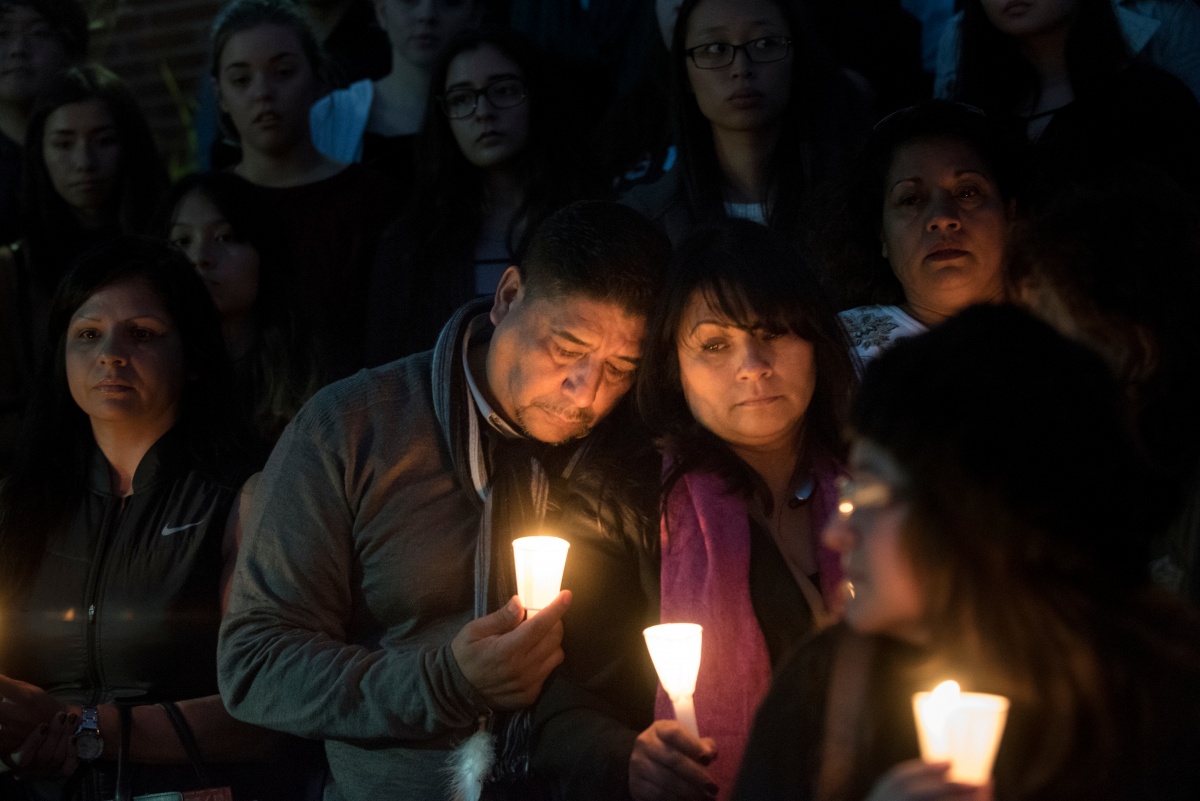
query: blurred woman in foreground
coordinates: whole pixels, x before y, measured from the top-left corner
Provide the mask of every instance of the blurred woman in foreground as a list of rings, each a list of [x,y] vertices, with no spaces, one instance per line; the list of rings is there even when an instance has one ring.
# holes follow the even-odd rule
[[[1114,800],[1195,798],[1200,791],[1200,768],[1192,754],[1200,729],[1200,626],[1193,611],[1148,583],[1142,530],[1163,518],[1160,490],[1128,436],[1120,394],[1101,358],[1012,307],[975,307],[925,335],[898,344],[869,367],[850,417],[856,437],[836,519],[825,532],[826,542],[839,550],[854,591],[846,606],[846,623],[811,642],[780,670],[755,726],[735,797],[747,799],[986,799]],[[1008,723],[995,765],[994,787],[980,789],[947,781],[947,764],[919,763],[911,696],[951,677],[967,690],[996,693],[1011,699]]]

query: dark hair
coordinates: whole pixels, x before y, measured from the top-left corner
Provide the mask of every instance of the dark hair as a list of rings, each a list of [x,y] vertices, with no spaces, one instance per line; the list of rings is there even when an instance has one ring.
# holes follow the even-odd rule
[[[22,226],[35,266],[34,279],[46,295],[52,294],[62,273],[76,256],[100,238],[117,233],[136,233],[144,230],[156,203],[167,185],[167,178],[149,127],[129,89],[117,76],[100,66],[88,64],[70,68],[58,78],[36,102],[27,131],[23,164]],[[83,230],[72,210],[54,188],[42,153],[48,117],[66,104],[101,101],[113,117],[120,145],[119,185],[114,202],[112,228],[101,232]]]
[[[265,25],[279,25],[292,30],[300,43],[302,51],[311,68],[318,83],[327,84],[330,76],[330,66],[322,47],[311,27],[292,0],[232,0],[218,12],[211,27],[209,50],[209,67],[211,78],[220,85],[220,61],[224,50],[231,38],[238,33]],[[219,120],[223,133],[234,140],[238,140],[238,133],[228,114],[221,112]]]
[[[798,444],[802,457],[810,462],[820,458],[843,462],[846,455],[845,431],[850,396],[856,381],[847,335],[800,251],[768,228],[743,220],[729,220],[698,230],[683,242],[670,265],[664,293],[651,320],[637,388],[637,401],[643,416],[675,461],[665,486],[664,499],[674,481],[687,472],[702,469],[720,474],[733,489],[749,492],[758,485],[754,472],[721,440],[693,417],[683,393],[677,347],[682,317],[694,293],[702,293],[710,306],[742,328],[794,333],[813,344],[816,385]]]
[[[236,373],[251,396],[243,398],[258,431],[268,442],[273,443],[304,402],[320,387],[322,374],[314,343],[295,312],[295,301],[281,260],[284,249],[281,233],[269,210],[253,202],[239,178],[227,173],[198,173],[181,178],[172,188],[161,205],[155,233],[168,239],[179,206],[187,196],[196,192],[217,208],[231,228],[235,238],[252,246],[259,256],[258,291],[253,305],[255,340],[251,351]]]
[[[416,179],[407,214],[408,227],[417,242],[414,255],[416,263],[428,265],[446,261],[450,251],[471,257],[483,223],[484,187],[482,172],[468,161],[457,144],[450,122],[442,111],[441,99],[450,67],[457,55],[492,46],[519,67],[526,89],[529,118],[528,140],[515,165],[523,181],[526,195],[509,226],[507,245],[518,260],[533,228],[555,210],[576,197],[569,152],[572,141],[569,131],[568,95],[533,44],[515,32],[494,28],[486,30],[465,30],[444,46],[433,68],[423,127],[418,137]]]
[[[971,147],[987,167],[1005,203],[1022,195],[1021,143],[991,117],[972,107],[944,100],[930,100],[890,114],[877,124],[846,175],[814,195],[807,209],[810,222],[807,240],[818,257],[822,280],[839,310],[873,304],[898,305],[905,301],[903,289],[888,260],[881,255],[880,237],[887,176],[897,150],[915,141],[947,138]]]
[[[791,93],[782,119],[782,131],[766,172],[769,227],[791,234],[797,232],[802,194],[830,174],[841,163],[845,161],[862,140],[867,127],[866,102],[855,85],[837,68],[814,33],[815,29],[805,17],[803,6],[792,0],[772,0],[785,18],[791,37]],[[716,156],[711,123],[702,115],[690,86],[685,49],[688,20],[698,5],[706,0],[684,0],[675,26],[672,48],[672,103],[685,199],[694,219],[703,224],[725,217],[721,170]]]
[[[671,84],[673,59],[668,45],[664,46],[657,16],[648,2],[635,34],[639,41],[636,76],[629,90],[616,98],[587,137],[586,145],[593,177],[589,180],[604,190],[615,189],[620,196],[626,173],[648,154],[652,160],[660,154],[667,154],[676,142],[672,124]]]
[[[1150,457],[1172,485],[1193,483],[1200,446],[1200,383],[1195,380],[1200,357],[1200,330],[1193,307],[1200,290],[1195,264],[1200,264],[1200,208],[1165,174],[1147,165],[1119,169],[1086,186],[1068,186],[1015,229],[1009,251],[1010,279],[1015,296],[1026,286],[1053,292],[1079,338],[1102,353],[1128,392],[1132,416]]]
[[[645,218],[625,205],[606,201],[577,201],[552,214],[534,232],[520,267],[527,294],[542,297],[583,296],[596,301],[615,304],[629,314],[648,316],[671,252],[669,240]]]
[[[179,335],[187,374],[176,430],[186,452],[200,468],[215,476],[225,475],[231,461],[242,456],[247,432],[230,391],[232,372],[212,302],[203,283],[185,257],[163,241],[137,236],[120,236],[86,252],[65,275],[52,302],[43,357],[18,451],[20,468],[0,486],[0,517],[3,521],[0,566],[6,589],[35,573],[48,533],[66,524],[75,511],[86,480],[94,441],[87,417],[69,393],[65,362],[66,335],[73,315],[97,290],[132,279],[146,282],[160,298]]]
[[[1112,766],[1125,761],[1129,735],[1115,722],[1131,710],[1115,707],[1112,694],[1140,674],[1113,672],[1114,661],[1124,664],[1154,635],[1137,615],[1148,587],[1145,531],[1162,517],[1160,488],[1143,461],[1125,423],[1121,394],[1101,357],[1013,306],[976,306],[923,335],[898,342],[869,366],[851,412],[856,434],[882,447],[897,463],[904,477],[900,492],[909,505],[901,536],[923,594],[923,628],[932,635],[931,652],[963,671],[977,688],[1011,697],[1016,719],[1029,710],[1043,726],[1032,726],[1003,751],[996,781],[1015,797],[1057,797],[1046,785],[1069,760],[1097,768],[1078,781],[1101,781]],[[1104,794],[1081,792],[1070,797],[1091,798]]]
[[[960,4],[963,12],[956,81],[951,90],[953,98],[977,105],[993,113],[1014,114],[1027,97],[1033,96],[1035,107],[1041,84],[1036,71],[1022,53],[1017,38],[1000,32],[990,21],[979,0],[966,0]],[[1085,95],[1096,85],[1106,83],[1128,63],[1130,54],[1111,2],[1107,0],[1079,0],[1065,47],[1066,66],[1072,87],[1077,95]]]
[[[0,0],[0,15],[18,8],[27,8],[37,13],[43,18],[71,61],[78,61],[86,57],[89,40],[89,24],[87,14],[80,0]]]

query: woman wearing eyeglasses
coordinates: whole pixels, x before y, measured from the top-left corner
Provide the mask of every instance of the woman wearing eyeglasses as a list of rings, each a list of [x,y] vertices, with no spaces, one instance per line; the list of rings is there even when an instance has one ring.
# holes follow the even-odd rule
[[[577,197],[574,167],[568,156],[573,139],[566,93],[556,85],[533,45],[518,34],[498,29],[464,32],[448,44],[435,64],[424,127],[419,135],[416,184],[404,215],[384,236],[373,272],[367,346],[368,363],[378,364],[432,347],[443,325],[456,308],[473,297],[493,294],[503,271],[518,260],[524,240],[540,220]]]
[[[672,42],[674,122],[679,136],[679,166],[652,185],[635,189],[623,201],[660,224],[676,244],[696,225],[729,217],[750,219],[792,236],[798,230],[801,200],[806,190],[833,173],[866,135],[866,105],[853,81],[831,64],[791,0],[687,0],[680,9]]]
[[[734,798],[756,801],[811,799],[847,801],[1143,801],[1183,801],[1200,797],[1200,764],[1194,757],[1200,734],[1200,624],[1195,611],[1149,583],[1143,535],[1167,515],[1162,483],[1150,472],[1128,430],[1121,391],[1101,357],[1011,306],[976,306],[923,336],[901,341],[868,368],[850,415],[856,437],[837,515],[825,532],[825,542],[839,551],[854,594],[846,601],[845,626],[832,627],[799,650],[778,672],[753,728]],[[981,787],[949,781],[946,762],[920,762],[911,695],[949,679],[968,691],[1004,695],[1011,703],[990,786]]]
[[[702,624],[704,649],[694,698],[701,740],[673,721],[669,701],[660,693],[654,723],[638,735],[628,762],[629,790],[636,801],[728,799],[756,709],[768,687],[772,671],[797,644],[832,620],[841,572],[836,553],[819,546],[819,532],[835,507],[836,483],[845,454],[844,421],[855,378],[844,330],[798,253],[780,235],[744,220],[729,220],[698,231],[682,245],[672,265],[662,303],[650,325],[638,386],[638,404],[663,445],[660,594],[661,622]]]
[[[327,358],[331,379],[346,376],[363,365],[363,322],[366,306],[367,281],[380,233],[396,216],[399,202],[390,182],[364,166],[337,162],[315,149],[309,127],[308,110],[324,85],[324,58],[313,33],[291,0],[234,0],[221,11],[213,25],[211,69],[222,111],[222,123],[240,139],[242,160],[231,169],[249,203],[266,211],[287,249],[280,257],[293,277],[299,310]]]

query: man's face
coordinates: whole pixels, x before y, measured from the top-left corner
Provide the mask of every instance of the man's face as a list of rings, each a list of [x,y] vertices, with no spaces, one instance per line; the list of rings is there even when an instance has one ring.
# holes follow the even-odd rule
[[[631,315],[617,305],[578,296],[530,296],[517,268],[511,266],[502,277],[490,317],[496,328],[487,354],[487,381],[492,396],[503,415],[532,438],[549,443],[558,443],[585,436],[617,403],[630,388],[641,352],[646,320],[638,315]]]
[[[70,59],[65,48],[44,17],[34,9],[24,6],[14,6],[0,12],[0,102],[17,103],[31,103],[53,78],[70,64]]]

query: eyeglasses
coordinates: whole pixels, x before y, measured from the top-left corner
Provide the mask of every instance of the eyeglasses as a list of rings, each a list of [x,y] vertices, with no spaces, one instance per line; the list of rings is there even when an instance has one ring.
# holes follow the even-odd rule
[[[842,477],[837,480],[838,500],[837,509],[842,518],[848,518],[858,512],[883,510],[902,500],[900,489],[874,476],[865,476],[858,479]]]
[[[701,69],[720,69],[732,64],[739,50],[744,51],[751,62],[758,63],[769,63],[782,60],[789,55],[792,37],[776,36],[756,39],[740,45],[721,42],[712,42],[687,49],[685,53],[690,57],[695,66]]]
[[[464,119],[475,113],[479,98],[485,95],[489,104],[496,109],[504,109],[516,107],[526,100],[526,89],[523,81],[517,78],[505,78],[493,82],[478,90],[466,87],[453,89],[444,93],[440,98],[440,103],[446,116],[451,119]]]

